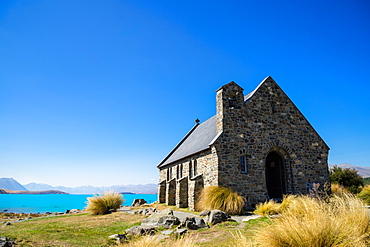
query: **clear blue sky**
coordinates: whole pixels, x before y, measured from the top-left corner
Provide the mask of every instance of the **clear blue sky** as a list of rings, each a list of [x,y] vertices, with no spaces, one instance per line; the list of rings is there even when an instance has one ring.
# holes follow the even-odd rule
[[[293,101],[331,148],[329,160],[331,164],[349,163],[362,166],[370,166],[370,83],[368,76],[370,69],[370,5],[368,1],[209,1],[41,0],[1,0],[0,5],[0,177],[13,177],[21,183],[35,182],[71,186],[158,183],[158,173],[156,166],[193,125],[196,117],[203,121],[215,114],[215,90],[233,80],[243,87],[246,93],[252,90],[268,75],[272,76]]]

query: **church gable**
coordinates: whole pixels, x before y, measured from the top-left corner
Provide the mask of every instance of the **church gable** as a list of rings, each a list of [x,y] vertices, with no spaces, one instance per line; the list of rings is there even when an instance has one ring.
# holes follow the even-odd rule
[[[257,88],[246,97],[245,104],[245,115],[250,119],[252,118],[255,123],[257,121],[260,128],[267,127],[267,123],[271,123],[269,127],[266,131],[270,131],[270,135],[274,137],[274,133],[280,133],[276,130],[281,129],[281,135],[288,133],[304,135],[308,134],[315,137],[315,142],[318,142],[329,150],[329,148],[320,136],[296,106],[275,81],[269,76],[263,80]],[[290,131],[294,129],[294,133]]]

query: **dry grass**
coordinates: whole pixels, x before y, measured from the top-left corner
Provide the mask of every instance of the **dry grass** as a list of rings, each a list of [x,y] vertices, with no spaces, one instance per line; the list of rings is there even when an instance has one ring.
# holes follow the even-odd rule
[[[120,194],[116,192],[108,192],[101,195],[97,195],[92,197],[86,198],[88,199],[86,209],[86,211],[94,215],[101,215],[109,213],[113,211],[115,211],[119,208],[120,208],[124,201],[123,196]]]
[[[259,203],[256,207],[256,208],[253,213],[256,214],[266,216],[271,215],[278,214],[280,210],[280,204],[275,202],[276,201],[271,200],[263,203]]]
[[[263,203],[259,203],[253,213],[256,214],[266,216],[278,214],[283,212],[293,203],[294,203],[297,196],[293,195],[284,195],[284,197],[282,203],[278,203],[272,200]]]
[[[243,210],[245,203],[244,198],[236,193],[227,188],[215,186],[208,186],[203,189],[200,195],[199,200],[196,206],[196,211],[207,210],[218,209],[223,211],[229,214],[240,214]]]
[[[341,195],[345,194],[350,192],[343,186],[339,184],[332,183],[331,186],[331,190],[334,195],[339,196],[343,196]]]
[[[308,247],[345,246],[362,247],[369,246],[369,216],[368,211],[361,200],[350,194],[343,194],[341,197],[335,196],[331,198],[329,203],[313,198],[306,196],[298,196],[294,198],[284,210],[280,218],[275,219],[273,224],[258,230],[254,238],[254,245],[264,247]],[[244,239],[239,237],[241,243]],[[240,247],[245,245],[236,245]]]
[[[179,239],[174,238],[161,240],[158,236],[159,235],[156,235],[152,236],[145,236],[134,242],[120,245],[120,246],[133,247],[194,247],[197,239],[195,238],[191,235],[187,235]]]

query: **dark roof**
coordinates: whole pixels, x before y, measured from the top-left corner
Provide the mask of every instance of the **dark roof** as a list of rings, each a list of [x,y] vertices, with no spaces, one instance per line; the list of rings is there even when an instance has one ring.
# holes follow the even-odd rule
[[[181,159],[204,150],[208,149],[214,140],[217,136],[216,129],[216,115],[207,120],[201,124],[196,124],[189,132],[176,146],[162,161],[157,167],[162,167]]]

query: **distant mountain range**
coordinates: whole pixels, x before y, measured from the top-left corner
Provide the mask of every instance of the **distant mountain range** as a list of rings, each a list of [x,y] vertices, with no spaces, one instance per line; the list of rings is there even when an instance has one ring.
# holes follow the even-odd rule
[[[72,194],[98,194],[103,193],[109,191],[114,191],[122,193],[148,194],[156,194],[158,186],[157,184],[133,185],[117,185],[106,187],[83,186],[75,187],[56,186],[52,186],[47,184],[37,183],[30,183],[23,186],[30,191],[56,190],[66,192]]]
[[[370,167],[358,166],[346,163],[337,165],[336,166],[343,168],[349,168],[357,170],[359,175],[363,177],[364,178],[370,177]],[[333,164],[329,164],[329,168],[331,169],[334,165]]]
[[[55,190],[37,191],[30,191],[20,190],[16,190],[0,189],[0,194],[67,194],[67,193],[60,191]]]
[[[0,178],[0,189],[17,190],[23,191],[27,191],[27,189],[18,182],[12,178]]]

